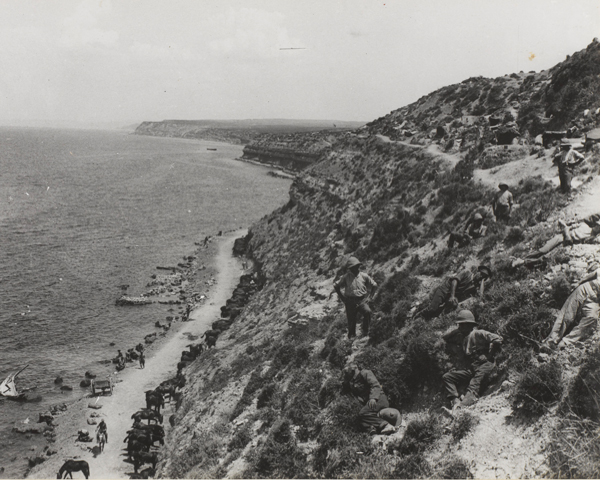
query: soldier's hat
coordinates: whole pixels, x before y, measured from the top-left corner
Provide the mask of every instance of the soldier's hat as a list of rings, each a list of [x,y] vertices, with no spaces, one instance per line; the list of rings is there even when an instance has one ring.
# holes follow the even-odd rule
[[[344,367],[343,371],[343,375],[345,379],[349,379],[349,377],[353,376],[358,368],[358,365],[353,362]]]
[[[349,269],[358,265],[362,265],[362,264],[357,258],[352,256],[352,257],[349,258],[346,265],[346,268]]]
[[[500,183],[498,186],[499,189],[504,190],[508,190],[509,188],[509,186],[505,183]]]
[[[401,423],[402,420],[400,412],[396,409],[392,408],[385,408],[380,410],[378,414],[380,418],[386,421],[395,427],[398,427]]]
[[[477,325],[477,323],[472,312],[468,310],[461,310],[458,314],[456,322],[456,324],[472,324]]]

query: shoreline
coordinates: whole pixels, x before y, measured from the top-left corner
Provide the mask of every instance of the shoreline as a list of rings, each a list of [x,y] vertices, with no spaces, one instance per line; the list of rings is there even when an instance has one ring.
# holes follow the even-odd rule
[[[57,451],[43,463],[32,468],[24,478],[55,478],[56,473],[65,460],[75,457],[87,461],[90,465],[90,478],[128,478],[133,471],[133,466],[123,461],[122,453],[123,441],[132,424],[131,415],[145,406],[144,392],[159,385],[161,381],[174,376],[181,353],[191,341],[188,335],[199,336],[205,330],[209,329],[213,321],[220,317],[220,308],[231,294],[242,272],[239,260],[232,256],[233,245],[236,238],[245,235],[245,229],[224,233],[217,245],[217,251],[210,262],[216,271],[216,284],[208,292],[207,301],[191,312],[189,321],[180,323],[177,327],[171,329],[172,334],[166,337],[153,349],[149,349],[151,353],[146,360],[146,368],[142,370],[136,363],[130,364],[128,368],[114,376],[115,384],[113,395],[96,398],[88,395],[70,404],[65,412],[56,417],[55,424],[56,442],[48,444],[48,449]],[[93,435],[96,425],[88,425],[87,421],[93,411],[100,415],[98,419],[104,419],[108,426],[109,441],[103,453],[95,457],[88,449],[94,446],[96,442],[86,443],[74,442],[78,430],[85,428]],[[165,405],[163,426],[168,429],[168,418],[171,413],[171,407],[169,403]],[[91,402],[103,406],[98,410],[87,407]],[[38,450],[34,455],[44,455]]]
[[[264,163],[257,160],[250,159],[242,157],[235,158],[235,160],[267,168],[270,168],[284,173],[286,175],[272,175],[274,176],[287,179],[294,180],[300,172],[290,170],[282,166],[276,164]]]

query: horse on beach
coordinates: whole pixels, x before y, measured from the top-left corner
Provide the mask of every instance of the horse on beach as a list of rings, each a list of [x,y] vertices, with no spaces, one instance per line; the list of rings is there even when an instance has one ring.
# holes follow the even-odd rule
[[[158,454],[155,452],[147,452],[139,451],[133,454],[134,468],[134,472],[137,473],[140,466],[148,463],[152,464],[152,467],[155,471],[156,465],[158,461]]]
[[[100,452],[103,452],[105,444],[106,444],[106,434],[102,431],[100,431],[97,435],[97,444],[100,450]]]
[[[150,390],[145,392],[146,396],[146,408],[150,410],[153,406],[154,408],[159,414],[162,406],[163,409],[165,404],[163,395],[158,391],[154,390]]]
[[[90,471],[88,462],[83,460],[67,460],[62,466],[59,471],[57,475],[57,479],[67,478],[67,474],[72,480],[72,472],[76,472],[81,471],[84,475],[86,479],[89,479]]]
[[[158,423],[163,423],[163,417],[160,413],[153,410],[147,409],[143,409],[133,414],[131,418],[137,423],[143,419],[148,420],[148,424],[150,424],[150,421],[154,421]]]

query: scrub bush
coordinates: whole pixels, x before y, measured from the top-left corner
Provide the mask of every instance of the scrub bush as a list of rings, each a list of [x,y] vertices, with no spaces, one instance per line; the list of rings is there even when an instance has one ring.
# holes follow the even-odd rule
[[[207,470],[217,465],[223,451],[223,438],[226,434],[221,432],[216,435],[205,432],[199,432],[185,444],[183,450],[177,452],[173,461],[165,470],[165,476],[168,478],[182,478],[187,475],[190,478],[196,478],[193,471],[198,471]]]
[[[399,351],[391,351],[387,349],[369,347],[363,350],[356,358],[356,362],[363,368],[371,370],[377,378],[389,400],[391,406],[399,405],[400,401],[409,396],[409,391],[401,377],[402,359],[403,357]]]
[[[361,433],[349,432],[334,425],[326,425],[322,430],[318,440],[319,445],[313,454],[313,469],[324,478],[349,478],[350,474],[358,467],[362,457],[368,456],[373,452],[374,448],[371,442],[371,437],[365,433]]]
[[[296,440],[291,430],[291,426],[288,420],[281,420],[275,423],[264,443],[260,445],[251,460],[251,467],[243,473],[245,478],[266,478],[270,477],[277,478],[307,478],[306,472],[307,464],[305,455],[297,446]]]
[[[420,286],[420,280],[407,272],[403,271],[394,274],[387,279],[380,287],[374,299],[373,304],[376,310],[386,313],[391,313],[399,299],[405,299],[409,301],[412,296],[417,292]]]
[[[513,395],[513,412],[529,417],[537,417],[547,412],[549,406],[559,401],[563,390],[561,375],[561,368],[559,362],[552,361],[538,366],[532,366],[524,372],[515,387],[515,391]]]
[[[273,382],[270,382],[262,388],[257,398],[257,409],[263,408],[269,405],[277,389],[277,384]]]
[[[307,369],[303,375],[298,374],[294,376],[289,386],[287,392],[290,399],[287,403],[284,414],[294,424],[300,427],[297,433],[298,437],[301,441],[306,441],[311,433],[315,424],[316,417],[319,413],[318,397],[322,381],[322,374],[317,369]]]
[[[252,402],[254,397],[254,393],[260,389],[265,382],[265,380],[257,369],[251,375],[249,380],[243,392],[241,397],[230,416],[230,421],[231,421],[238,417]]]
[[[398,327],[391,314],[384,314],[379,316],[379,318],[374,319],[369,329],[369,343],[372,345],[378,345],[391,337]]]
[[[342,381],[338,378],[332,377],[327,379],[319,391],[318,396],[318,402],[320,407],[324,408],[330,404],[340,393],[342,389]]]
[[[429,448],[442,436],[441,419],[435,415],[429,413],[411,421],[407,426],[405,433],[397,448],[401,455],[419,454],[424,452]]]
[[[451,434],[454,441],[458,442],[463,438],[478,425],[480,421],[479,417],[478,417],[467,411],[463,411],[458,414],[454,420],[451,429]]]
[[[411,479],[430,478],[432,471],[432,469],[429,463],[421,453],[416,453],[403,456],[396,465],[391,478]]]
[[[600,348],[596,347],[586,358],[570,388],[565,404],[562,409],[565,412],[569,406],[571,411],[579,416],[596,422],[600,421]]]
[[[438,344],[440,338],[427,328],[427,322],[420,319],[413,324],[413,336],[406,335],[400,340],[405,342],[405,347],[401,348],[405,353],[401,368],[402,374],[401,378],[410,390],[414,392],[426,383],[437,385],[441,384],[441,378],[444,372],[444,360],[442,350]]]
[[[513,283],[512,278],[506,278],[506,281],[496,282],[492,284],[485,294],[485,302],[477,302],[470,309],[479,321],[481,328],[502,335],[505,340],[513,340],[520,344],[530,345],[523,335],[539,342],[547,335],[552,324],[552,314],[542,297],[542,286],[525,288],[521,285]]]
[[[519,226],[515,226],[510,228],[504,240],[505,244],[510,246],[515,245],[523,241],[526,238],[523,231]]]
[[[474,478],[468,462],[456,456],[446,457],[439,467],[434,476],[441,479],[470,479]]]
[[[330,405],[328,409],[328,418],[321,425],[317,425],[318,435],[317,439],[318,445],[313,454],[313,469],[326,478],[345,477],[344,472],[349,472],[358,465],[359,459],[357,452],[367,455],[374,451],[370,436],[365,433],[358,431],[358,413],[361,407],[359,403],[348,395],[343,395],[337,397]]]
[[[248,422],[241,426],[236,432],[231,439],[226,449],[230,452],[237,449],[243,449],[252,439],[252,426],[250,422]]]
[[[345,365],[347,356],[351,353],[352,349],[352,342],[348,339],[337,342],[336,344],[331,350],[327,358],[328,362],[333,366],[337,368],[341,368]]]
[[[547,220],[550,215],[560,208],[566,206],[566,200],[553,185],[552,183],[544,180],[540,177],[530,177],[520,182],[518,187],[513,190],[513,195],[519,199],[520,208],[513,211],[509,223],[511,225],[532,226]]]

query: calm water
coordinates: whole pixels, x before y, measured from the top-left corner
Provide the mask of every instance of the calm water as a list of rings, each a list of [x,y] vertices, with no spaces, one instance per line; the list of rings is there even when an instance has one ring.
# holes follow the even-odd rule
[[[77,386],[87,369],[101,374],[109,369],[97,362],[136,344],[147,333],[155,331],[154,322],[166,318],[168,306],[156,305],[134,308],[115,307],[114,301],[121,294],[120,285],[130,284],[129,293],[141,293],[158,265],[174,265],[193,252],[195,242],[218,231],[246,227],[287,200],[290,182],[265,175],[267,169],[232,160],[241,155],[241,147],[216,143],[136,136],[113,132],[0,128],[0,376],[25,364],[31,365],[19,378],[22,386],[37,386],[37,394],[44,396],[42,403],[24,405],[0,400],[0,466],[5,469],[0,478],[22,477],[24,468],[22,458],[33,443],[10,431],[13,425],[28,418],[37,422],[37,413],[56,403],[71,401],[86,393]],[[58,374],[75,390],[63,395],[52,382]],[[207,151],[206,146],[217,147],[218,151]]]

